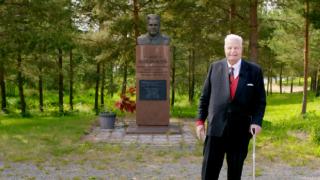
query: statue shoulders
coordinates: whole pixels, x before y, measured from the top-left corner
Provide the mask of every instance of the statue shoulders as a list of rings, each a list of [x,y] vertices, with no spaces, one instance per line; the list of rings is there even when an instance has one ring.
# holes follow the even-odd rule
[[[161,37],[162,35],[162,40],[163,44],[168,45],[170,44],[170,40],[169,36],[165,35],[162,34]]]
[[[148,34],[143,34],[139,36],[138,39],[138,40],[141,39],[139,40],[143,39],[148,38]]]
[[[142,34],[144,35],[140,35],[137,39],[137,45],[151,45],[149,44],[154,45],[169,45],[170,41],[170,38],[168,36],[161,34],[159,34],[159,35],[155,37],[151,37],[147,34]]]
[[[147,44],[148,40],[149,42],[148,34],[144,34],[140,35],[137,39],[137,43],[138,45],[143,44]]]

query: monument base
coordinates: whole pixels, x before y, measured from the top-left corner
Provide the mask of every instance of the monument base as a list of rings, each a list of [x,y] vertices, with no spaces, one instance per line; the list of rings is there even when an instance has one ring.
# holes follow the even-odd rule
[[[172,124],[172,123],[167,126],[139,126],[135,123],[130,123],[126,130],[126,133],[129,134],[181,134],[182,132],[181,126],[180,126],[177,124]]]

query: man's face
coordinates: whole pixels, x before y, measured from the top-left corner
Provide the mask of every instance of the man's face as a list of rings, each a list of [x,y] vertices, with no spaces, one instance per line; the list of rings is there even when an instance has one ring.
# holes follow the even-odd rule
[[[242,47],[240,42],[236,40],[227,40],[229,41],[225,42],[225,46],[224,48],[226,57],[229,63],[233,65],[234,64],[238,62],[241,59],[242,55]]]
[[[149,19],[147,28],[150,35],[152,36],[156,36],[159,32],[160,25],[158,20],[156,19],[151,19],[153,18]]]

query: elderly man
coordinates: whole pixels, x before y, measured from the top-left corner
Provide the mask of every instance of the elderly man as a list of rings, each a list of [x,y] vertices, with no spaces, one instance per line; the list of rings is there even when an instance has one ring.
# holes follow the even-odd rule
[[[215,180],[219,178],[219,174],[224,160],[225,154],[228,166],[228,180],[236,180],[241,179],[243,164],[248,152],[248,145],[253,133],[259,134],[261,130],[262,121],[265,111],[266,99],[262,71],[257,65],[248,62],[241,59],[242,55],[242,38],[237,35],[231,34],[226,36],[224,48],[226,58],[211,64],[202,92],[200,99],[198,111],[198,118],[196,122],[196,130],[198,138],[205,139],[204,148],[204,156],[202,168],[202,180]],[[204,123],[207,118],[207,128],[205,128]]]
[[[137,44],[140,45],[169,45],[170,41],[169,37],[166,36],[161,34],[160,31],[160,16],[159,16],[155,14],[149,14],[147,17],[147,27],[148,33],[140,36],[137,39]]]

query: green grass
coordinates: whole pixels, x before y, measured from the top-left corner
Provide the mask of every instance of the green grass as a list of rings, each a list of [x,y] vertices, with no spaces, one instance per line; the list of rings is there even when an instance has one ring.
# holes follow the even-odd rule
[[[88,132],[95,118],[91,115],[85,114],[78,114],[78,115],[55,117],[32,117],[26,118],[10,116],[1,116],[0,135],[0,147],[1,151],[0,155],[1,159],[13,161],[21,161],[30,160],[38,162],[44,162],[48,158],[55,156],[60,156],[72,153],[77,147],[82,136]]]
[[[320,161],[320,147],[317,141],[313,138],[315,135],[315,128],[320,126],[320,98],[314,98],[314,94],[310,94],[308,98],[308,103],[307,107],[308,111],[303,117],[301,114],[302,93],[296,93],[292,94],[275,94],[269,97],[268,96],[267,106],[263,128],[263,132],[258,137],[258,151],[267,159],[271,161],[282,161],[289,164],[298,166],[301,165],[305,165],[316,160]]]
[[[197,114],[197,107],[198,107],[197,103],[194,103],[190,104],[188,100],[188,96],[184,95],[186,96],[177,96],[175,102],[174,106],[171,110],[171,115],[172,117],[183,118],[195,118]]]

